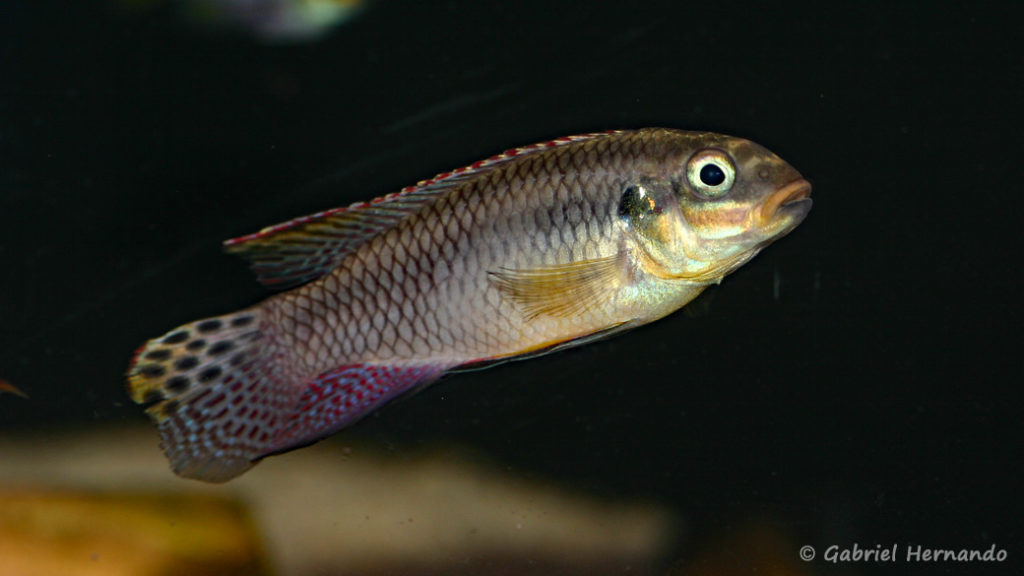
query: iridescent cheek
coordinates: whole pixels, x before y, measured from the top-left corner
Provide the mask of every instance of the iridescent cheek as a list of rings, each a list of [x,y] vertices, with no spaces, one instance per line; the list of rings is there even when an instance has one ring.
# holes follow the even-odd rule
[[[735,236],[746,232],[750,226],[750,210],[748,205],[730,201],[720,201],[713,204],[709,204],[698,207],[690,207],[684,211],[685,218],[693,230],[702,237],[710,239],[717,239]]]

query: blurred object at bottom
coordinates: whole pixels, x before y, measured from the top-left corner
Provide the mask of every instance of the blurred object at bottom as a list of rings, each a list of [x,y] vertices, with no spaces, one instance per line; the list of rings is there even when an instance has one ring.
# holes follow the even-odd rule
[[[188,574],[192,576],[261,576],[269,574],[259,535],[244,506],[235,499],[208,495],[181,495],[34,489],[0,489],[0,572],[5,576],[159,576],[171,574]]]
[[[800,546],[784,527],[788,522],[748,519],[740,521],[726,533],[716,538],[711,538],[697,550],[693,558],[677,565],[668,576],[748,576],[754,574],[773,576],[814,576],[818,572],[811,570],[813,562],[801,560]],[[841,572],[847,576],[851,576],[857,572],[850,570]]]
[[[55,510],[77,520],[52,525],[92,527],[115,538],[101,548],[88,540],[52,538],[41,528],[22,532],[19,540],[10,540],[6,532],[0,533],[0,567],[64,556],[79,563],[56,572],[39,571],[19,573],[0,570],[3,576],[150,574],[134,563],[149,550],[177,550],[191,541],[200,557],[212,547],[223,550],[224,562],[245,547],[223,516],[231,501],[244,503],[262,537],[273,574],[302,576],[457,575],[587,575],[646,573],[666,562],[679,537],[679,522],[664,506],[649,502],[603,499],[509,473],[507,468],[452,447],[396,449],[346,442],[344,436],[263,463],[254,473],[220,486],[178,479],[166,468],[154,430],[144,428],[8,437],[0,439],[0,524],[12,530],[24,525],[4,495],[22,494],[27,503],[17,510]],[[235,564],[225,564],[221,572],[203,571],[185,555],[169,570],[158,574],[239,574]],[[99,560],[136,571],[90,571]],[[141,492],[167,494],[151,501],[135,496]],[[257,549],[250,549],[247,559],[259,567]],[[134,521],[115,520],[115,509]],[[219,538],[230,538],[231,544],[217,544]],[[255,567],[242,574],[261,574]],[[246,516],[237,510],[240,525]]]

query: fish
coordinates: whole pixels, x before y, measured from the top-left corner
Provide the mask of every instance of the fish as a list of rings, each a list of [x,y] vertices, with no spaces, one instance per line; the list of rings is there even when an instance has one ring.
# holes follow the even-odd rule
[[[117,0],[113,3],[124,12],[135,14],[154,12],[161,14],[168,13],[167,6],[178,5],[180,16],[193,26],[213,30],[224,29],[246,31],[265,43],[288,43],[309,42],[322,39],[335,27],[352,19],[364,9],[370,0]]]
[[[516,148],[385,196],[293,219],[223,243],[226,251],[245,258],[262,285],[280,291],[252,307],[184,324],[140,346],[127,372],[129,395],[154,420],[172,470],[182,477],[221,483],[240,475],[265,457],[309,445],[350,425],[395,398],[421,389],[448,374],[561,350],[612,336],[671,314],[748,261],[769,244],[797,228],[812,207],[810,183],[784,160],[752,141],[706,132],[648,128],[583,134]]]
[[[26,399],[28,399],[28,395],[18,388],[12,384],[5,380],[0,379],[0,394],[6,393]]]

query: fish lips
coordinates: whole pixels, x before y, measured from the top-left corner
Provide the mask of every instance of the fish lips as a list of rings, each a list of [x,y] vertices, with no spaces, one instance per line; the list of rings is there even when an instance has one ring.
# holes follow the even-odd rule
[[[800,224],[810,211],[813,202],[810,197],[811,191],[811,185],[806,179],[800,178],[784,185],[771,194],[762,205],[759,212],[759,219],[763,230],[769,230],[781,227],[778,234],[787,233]]]

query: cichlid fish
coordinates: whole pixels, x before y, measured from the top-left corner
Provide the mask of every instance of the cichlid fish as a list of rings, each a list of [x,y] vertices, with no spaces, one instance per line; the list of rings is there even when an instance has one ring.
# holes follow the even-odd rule
[[[218,483],[243,473],[261,458],[309,444],[351,424],[398,395],[432,383],[449,371],[558,350],[596,340],[656,320],[678,309],[801,223],[811,208],[810,184],[783,160],[753,142],[716,134],[654,128],[579,135],[519,148],[433,178],[390,195],[292,220],[225,243],[226,251],[246,257],[261,282],[270,288],[293,288],[239,312],[192,322],[148,342],[138,350],[128,372],[129,392],[158,425],[164,449],[176,474]]]

